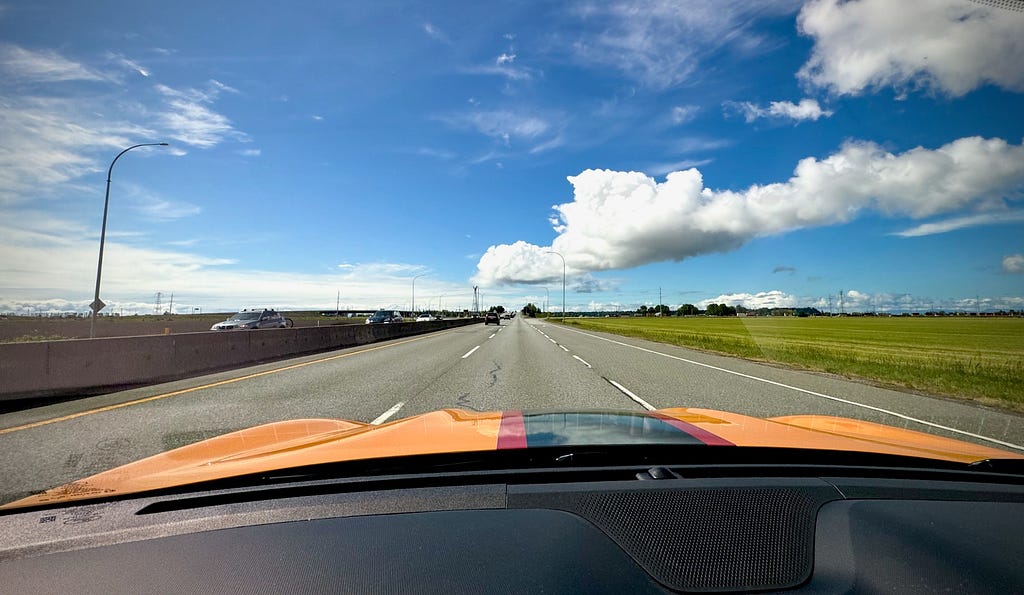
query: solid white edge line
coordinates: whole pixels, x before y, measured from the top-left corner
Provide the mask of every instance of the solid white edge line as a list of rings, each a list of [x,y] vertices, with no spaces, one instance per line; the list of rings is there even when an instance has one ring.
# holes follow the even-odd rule
[[[404,406],[405,402],[399,402],[369,423],[372,425],[380,425],[400,410]]]
[[[581,358],[577,355],[573,355],[572,357],[576,359],[588,367],[588,368],[592,368],[592,366],[587,362]]]
[[[788,389],[814,396],[890,415],[904,420],[935,428],[1024,451],[1024,446],[985,436],[920,419],[882,408],[828,395],[735,371],[704,363],[609,339],[567,327],[566,330],[615,344],[677,360],[694,365],[711,369]]]
[[[478,349],[481,347],[478,345],[473,348],[461,357],[463,359],[467,358],[471,355]]]
[[[648,410],[655,410],[656,408],[614,380],[605,379],[611,384],[631,399]]]

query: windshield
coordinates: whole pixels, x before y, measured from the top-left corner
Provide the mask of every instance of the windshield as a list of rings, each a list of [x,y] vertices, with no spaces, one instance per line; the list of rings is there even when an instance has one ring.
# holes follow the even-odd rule
[[[711,445],[756,445],[786,434],[792,446],[868,451],[915,443],[915,455],[970,461],[989,453],[1024,454],[1024,10],[1012,0],[629,0],[546,2],[312,1],[294,12],[257,0],[243,10],[214,2],[76,2],[43,0],[0,5],[0,505],[173,450],[268,424],[307,421],[265,434],[301,442],[316,430],[354,434],[440,411],[458,411],[417,423],[437,433],[430,448],[495,447],[505,412],[664,412]],[[449,427],[495,412],[470,441]],[[978,447],[957,459],[942,438]],[[242,442],[261,453],[275,449],[260,436]],[[363,452],[390,457],[398,438]],[[275,308],[269,323],[259,311],[235,312],[238,307]]]

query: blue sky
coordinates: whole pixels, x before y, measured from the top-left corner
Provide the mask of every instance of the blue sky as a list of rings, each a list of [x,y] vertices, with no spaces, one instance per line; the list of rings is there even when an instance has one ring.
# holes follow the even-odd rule
[[[85,311],[92,297],[106,169],[115,154],[134,143],[166,141],[167,148],[133,150],[115,166],[101,296],[113,312],[151,311],[157,291],[180,312],[262,306],[296,309],[345,307],[410,307],[415,275],[417,307],[469,308],[473,285],[480,285],[485,304],[561,303],[562,262],[550,249],[566,256],[568,309],[633,309],[642,304],[681,303],[821,307],[841,290],[853,309],[990,308],[1024,308],[1024,14],[963,0],[652,2],[308,3],[300,8],[257,2],[233,8],[217,3],[0,3],[0,311]]]

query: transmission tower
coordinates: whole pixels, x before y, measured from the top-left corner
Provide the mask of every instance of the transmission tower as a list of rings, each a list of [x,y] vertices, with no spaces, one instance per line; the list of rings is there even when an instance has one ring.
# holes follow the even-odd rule
[[[840,290],[839,295],[839,306],[840,316],[843,316],[845,314],[844,305],[844,294],[842,290]]]
[[[159,315],[161,312],[160,307],[161,309],[161,304],[162,292],[157,292],[155,295],[155,314]]]

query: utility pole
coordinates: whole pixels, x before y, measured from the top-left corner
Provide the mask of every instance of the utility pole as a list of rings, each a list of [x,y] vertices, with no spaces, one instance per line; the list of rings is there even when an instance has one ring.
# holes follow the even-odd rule
[[[173,303],[174,295],[172,291],[170,298],[168,309],[168,312],[172,315],[174,314],[173,305]]]
[[[843,316],[845,314],[844,305],[844,295],[842,290],[840,290],[839,295],[839,306],[840,316]]]
[[[336,306],[336,315],[340,315],[340,289],[337,293]]]

